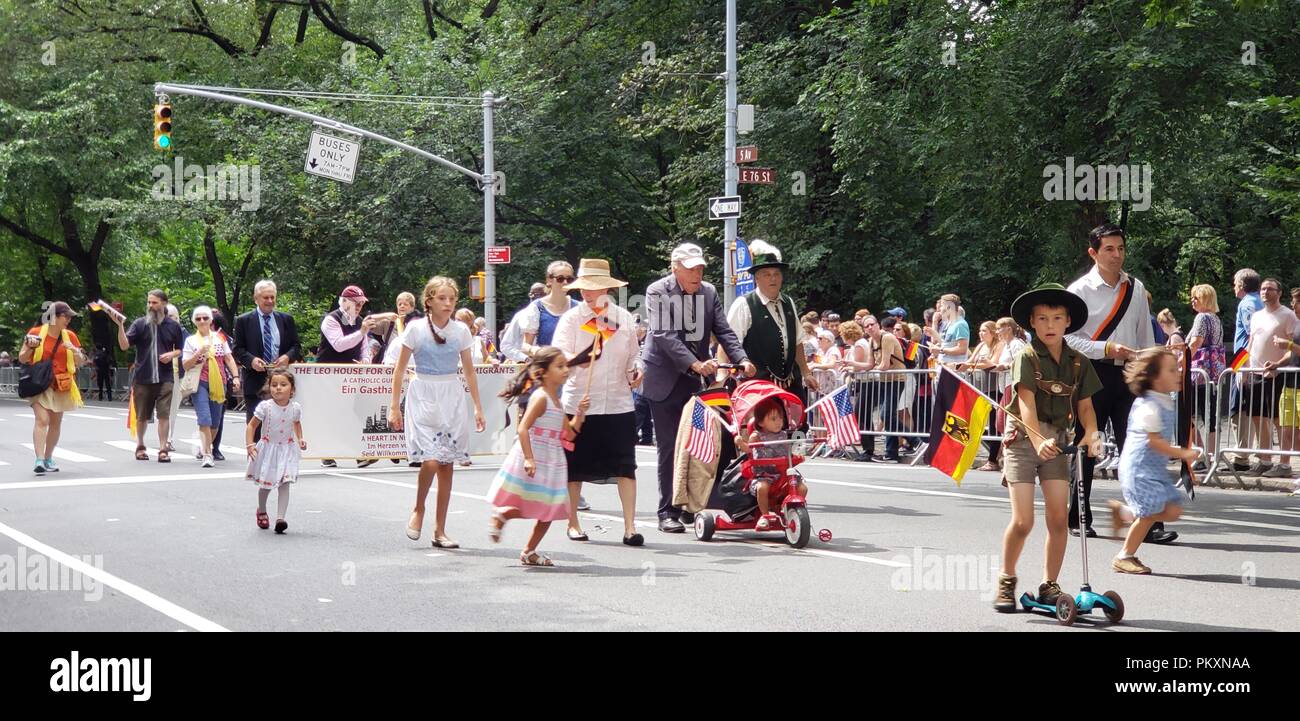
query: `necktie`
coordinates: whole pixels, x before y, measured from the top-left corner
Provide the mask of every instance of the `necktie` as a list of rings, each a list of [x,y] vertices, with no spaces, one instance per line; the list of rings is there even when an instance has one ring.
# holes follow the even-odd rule
[[[275,357],[275,349],[273,346],[273,338],[270,326],[270,316],[262,315],[262,322],[263,359],[269,363],[274,361]]]

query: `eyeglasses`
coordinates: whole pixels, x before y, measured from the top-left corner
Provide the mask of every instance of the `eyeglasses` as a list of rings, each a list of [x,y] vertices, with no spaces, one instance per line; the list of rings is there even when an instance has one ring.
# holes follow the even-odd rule
[[[571,276],[555,276],[551,276],[552,279],[561,283],[566,284],[573,282],[575,278]]]

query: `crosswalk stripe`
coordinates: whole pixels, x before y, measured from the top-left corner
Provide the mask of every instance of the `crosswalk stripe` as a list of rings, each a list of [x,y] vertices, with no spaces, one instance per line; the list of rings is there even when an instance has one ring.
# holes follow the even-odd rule
[[[74,463],[100,463],[107,462],[107,460],[99,457],[73,452],[56,447],[52,457]],[[34,446],[30,443],[20,444],[29,450],[34,452]]]
[[[136,443],[130,441],[114,440],[109,441],[104,441],[105,444],[118,449],[134,452],[137,446]]]
[[[225,454],[231,454],[245,456],[247,452],[245,449],[224,445],[220,446],[221,451]],[[188,444],[196,449],[200,448],[200,442],[192,439],[176,439],[181,442]]]
[[[84,413],[77,411],[70,411],[64,414],[64,419],[80,418],[109,421],[120,421],[120,418]],[[18,417],[25,419],[34,419],[34,414],[29,411],[25,411],[14,414]]]

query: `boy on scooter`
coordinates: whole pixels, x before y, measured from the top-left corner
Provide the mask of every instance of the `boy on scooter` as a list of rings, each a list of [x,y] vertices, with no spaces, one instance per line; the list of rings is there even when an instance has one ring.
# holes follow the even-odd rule
[[[1102,437],[1097,428],[1091,396],[1102,388],[1100,381],[1088,359],[1064,344],[1064,337],[1084,325],[1089,310],[1081,297],[1053,282],[1020,295],[1012,305],[1011,315],[1020,326],[1033,328],[1034,340],[1014,359],[1011,371],[1015,399],[1006,410],[1009,422],[1004,439],[1003,485],[1008,488],[1013,515],[1003,537],[1003,570],[999,578],[994,607],[999,613],[1016,611],[1016,565],[1034,521],[1034,484],[1036,477],[1042,485],[1048,534],[1045,546],[1044,579],[1038,588],[1038,601],[1053,605],[1062,592],[1057,582],[1066,549],[1069,476],[1068,458],[1060,452],[1067,445],[1077,418],[1082,425],[1090,456],[1097,457],[1102,452]]]

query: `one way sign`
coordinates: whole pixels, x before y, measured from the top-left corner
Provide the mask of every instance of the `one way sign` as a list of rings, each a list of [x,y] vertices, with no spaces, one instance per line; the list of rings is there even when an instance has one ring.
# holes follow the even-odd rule
[[[359,154],[360,141],[332,136],[318,131],[312,131],[304,168],[305,172],[348,183],[352,183]]]
[[[722,220],[741,217],[741,200],[740,196],[722,196],[710,198],[708,207],[710,220]]]

